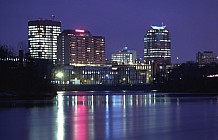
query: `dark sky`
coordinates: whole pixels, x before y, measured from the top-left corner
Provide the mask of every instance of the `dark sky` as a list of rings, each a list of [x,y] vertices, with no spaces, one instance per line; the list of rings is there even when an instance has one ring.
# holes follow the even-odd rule
[[[23,41],[27,41],[27,26],[28,20],[34,20],[39,18],[50,19],[51,15],[55,15],[57,20],[62,21],[62,29],[71,29],[80,28],[87,29],[94,35],[101,35],[106,37],[106,48],[107,58],[110,58],[111,54],[118,51],[126,44],[131,50],[136,50],[141,58],[143,55],[143,38],[146,31],[150,25],[161,25],[163,23],[167,26],[171,33],[172,49],[172,63],[183,62],[191,60],[195,60],[195,55],[197,51],[213,51],[218,53],[218,0],[1,0],[0,3],[0,42],[14,47],[16,51],[18,42]],[[179,60],[175,59],[179,56]]]

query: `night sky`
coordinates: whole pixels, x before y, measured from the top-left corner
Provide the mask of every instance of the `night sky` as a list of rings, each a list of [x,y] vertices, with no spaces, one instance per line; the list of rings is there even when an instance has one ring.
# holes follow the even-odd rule
[[[178,63],[193,60],[194,62],[196,52],[201,51],[215,51],[218,55],[218,0],[1,0],[0,3],[0,42],[11,46],[17,51],[18,42],[23,41],[27,41],[27,28],[28,20],[35,20],[39,18],[50,19],[51,15],[55,15],[57,20],[62,22],[62,30],[67,29],[73,29],[78,28],[83,29],[87,29],[94,35],[98,35],[105,36],[106,40],[106,48],[107,58],[110,58],[111,54],[116,52],[126,45],[132,50],[136,50],[139,56],[143,58],[143,38],[146,31],[150,25],[161,25],[163,23],[167,26],[171,33],[172,49],[172,63]],[[179,56],[179,60],[175,59]]]

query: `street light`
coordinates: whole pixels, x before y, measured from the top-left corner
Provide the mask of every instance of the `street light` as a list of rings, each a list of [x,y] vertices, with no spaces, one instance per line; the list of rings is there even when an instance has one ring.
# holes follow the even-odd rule
[[[64,76],[63,72],[58,72],[56,75],[57,78],[62,78]]]
[[[58,72],[57,72],[55,76],[56,76],[58,81],[58,85],[61,84],[59,85],[63,84],[62,90],[65,90],[64,77],[64,73],[60,71]]]

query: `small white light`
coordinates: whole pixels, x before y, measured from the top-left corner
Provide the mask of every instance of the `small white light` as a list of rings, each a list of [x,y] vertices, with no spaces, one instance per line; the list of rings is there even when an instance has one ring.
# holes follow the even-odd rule
[[[61,78],[64,76],[62,72],[58,72],[56,75],[56,77]]]

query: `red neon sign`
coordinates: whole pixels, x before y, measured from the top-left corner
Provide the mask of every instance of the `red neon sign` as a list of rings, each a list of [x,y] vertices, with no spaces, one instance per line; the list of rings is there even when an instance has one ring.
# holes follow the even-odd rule
[[[85,31],[84,30],[76,29],[75,31],[77,32],[84,33]]]

